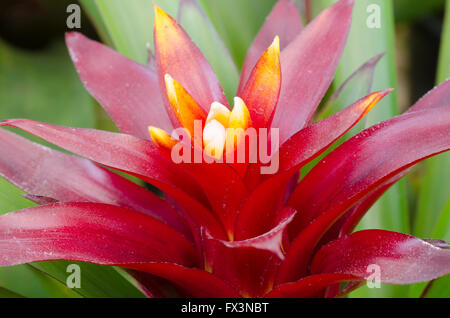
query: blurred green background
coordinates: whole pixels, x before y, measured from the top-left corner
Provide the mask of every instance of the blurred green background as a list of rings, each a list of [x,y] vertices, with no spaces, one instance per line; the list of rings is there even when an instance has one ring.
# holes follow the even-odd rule
[[[1,0],[0,5],[0,120],[21,117],[68,126],[89,127],[112,130],[116,129],[104,112],[82,87],[64,45],[64,34],[67,30],[67,5],[77,3],[82,7],[81,29],[76,30],[105,43],[138,62],[145,63],[147,59],[147,42],[152,48],[153,16],[152,1],[177,18],[209,60],[223,85],[228,98],[232,98],[246,51],[276,0],[266,0],[129,0]],[[395,92],[368,116],[365,125],[370,125],[401,113],[437,84],[450,76],[450,0],[357,0],[350,37],[329,95],[366,61],[383,52],[387,52],[376,67],[371,87],[357,87],[361,90],[396,88]],[[426,238],[431,237],[450,240],[450,155],[445,154],[429,160],[417,168],[379,200],[362,222],[359,228],[380,228],[394,230]],[[82,290],[70,290],[64,286],[65,263],[51,262],[39,264],[0,268],[0,296],[51,297],[131,297],[140,296],[131,279],[123,271],[91,265],[81,264],[83,272],[88,274],[88,282]],[[383,285],[381,289],[360,289],[352,293],[352,297],[450,297],[450,278],[446,276],[430,284],[418,284],[411,286],[393,286]],[[20,196],[20,191],[0,178],[0,214],[32,205],[29,201]],[[296,0],[305,23],[335,0]],[[364,25],[368,14],[366,10],[369,4],[378,4],[381,9],[381,28],[368,30]],[[339,98],[336,108],[341,108],[355,101],[363,92],[356,90],[347,92]]]

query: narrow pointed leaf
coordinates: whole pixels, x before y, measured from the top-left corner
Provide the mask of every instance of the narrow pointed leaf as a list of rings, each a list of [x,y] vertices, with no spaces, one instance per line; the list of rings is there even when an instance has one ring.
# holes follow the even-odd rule
[[[371,93],[373,84],[375,70],[380,60],[384,57],[385,53],[381,53],[367,61],[346,79],[336,90],[330,98],[318,116],[318,119],[322,119],[328,117],[344,108],[348,104],[360,99],[361,97]]]

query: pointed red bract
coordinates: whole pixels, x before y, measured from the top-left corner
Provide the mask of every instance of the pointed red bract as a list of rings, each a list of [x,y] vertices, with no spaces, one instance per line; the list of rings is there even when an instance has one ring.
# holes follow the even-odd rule
[[[145,189],[109,170],[96,165],[90,161],[54,150],[29,141],[17,135],[1,129],[0,134],[0,174],[15,185],[28,193],[29,197],[35,201],[41,201],[43,196],[47,201],[51,199],[63,202],[94,202],[111,204],[135,210],[154,217],[176,229],[185,235],[190,235],[186,222],[182,216],[163,200]]]
[[[284,282],[299,278],[305,274],[308,262],[316,245],[325,233],[342,215],[350,207],[385,181],[402,172],[421,160],[450,149],[450,108],[442,108],[410,113],[396,117],[365,130],[342,145],[327,156],[301,181],[289,200],[288,205],[302,212],[294,219],[289,228],[291,237],[295,239],[280,270],[279,282]],[[404,133],[414,131],[414,134]],[[383,151],[390,148],[389,152]]]
[[[13,212],[0,216],[0,266],[7,266],[38,261],[67,259],[99,264],[124,265],[131,263],[157,262],[171,262],[188,266],[195,266],[198,262],[197,255],[193,245],[180,234],[161,222],[153,218],[134,211],[110,205],[94,203],[64,203],[35,207]]]
[[[227,106],[227,101],[224,95],[223,90],[216,76],[208,62],[197,47],[182,28],[175,20],[160,9],[155,6],[155,18],[154,41],[156,65],[162,95],[169,113],[171,109],[167,99],[164,77],[168,74],[178,81],[200,105],[203,109],[207,112],[215,100]],[[173,114],[168,113],[172,118],[172,122],[174,122]]]
[[[279,0],[272,10],[248,51],[242,68],[240,82],[238,91],[242,90],[247,82],[249,76],[260,57],[273,40],[275,36],[279,36],[280,40],[280,49],[282,50],[291,42],[295,39],[302,29],[302,23],[298,8],[293,0]]]
[[[277,36],[271,45],[263,54],[250,75],[246,84],[243,88],[238,90],[237,95],[242,98],[249,110],[253,128],[264,128],[270,126],[278,100],[281,86],[280,48],[279,38]]]
[[[374,268],[379,267],[380,281],[385,283],[398,284],[409,284],[431,280],[450,273],[450,251],[442,249],[412,236],[394,232],[381,230],[363,230],[332,242],[320,249],[316,254],[311,264],[311,273],[333,273],[353,275],[364,279],[375,272]]]
[[[282,86],[277,108],[273,120],[272,127],[280,128],[280,140],[281,144],[296,132],[310,123],[312,116],[332,81],[350,29],[353,4],[354,0],[341,0],[323,12],[301,32],[299,36],[286,47],[281,54],[282,76]]]
[[[105,109],[122,132],[140,137],[145,139],[149,139],[147,127],[151,124],[171,131],[173,127],[164,108],[156,73],[145,66],[128,59],[107,47],[97,42],[88,39],[83,35],[74,32],[66,34],[66,41],[72,60],[85,87],[92,95]]]

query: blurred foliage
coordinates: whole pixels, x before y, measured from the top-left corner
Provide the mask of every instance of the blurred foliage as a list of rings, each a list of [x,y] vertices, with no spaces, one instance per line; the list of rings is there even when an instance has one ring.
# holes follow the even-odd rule
[[[418,20],[423,18],[433,13],[437,12],[443,8],[446,0],[393,0],[395,12],[395,17],[398,22],[410,22]]]
[[[238,67],[241,68],[245,58],[245,54],[253,41],[258,31],[263,24],[265,19],[276,2],[275,0],[213,0],[199,0],[199,2],[204,8],[211,19],[217,30],[227,46]]]
[[[68,56],[65,46],[60,42],[40,51],[32,53],[14,48],[0,40],[0,118],[28,118],[62,125],[82,127],[94,127],[94,114],[92,108],[92,100],[84,89]]]

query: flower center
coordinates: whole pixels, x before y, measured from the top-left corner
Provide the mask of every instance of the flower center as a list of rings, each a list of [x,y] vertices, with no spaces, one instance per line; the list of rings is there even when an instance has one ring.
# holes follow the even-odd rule
[[[206,153],[210,156],[217,159],[221,159],[224,154],[228,151],[234,151],[237,145],[240,141],[239,135],[236,131],[244,132],[251,124],[249,113],[245,104],[241,98],[235,96],[233,110],[231,111],[225,106],[218,102],[212,103],[209,113],[207,117],[203,131],[203,145]]]
[[[180,125],[185,130],[182,132],[183,138],[189,138],[193,147],[204,152],[208,156],[218,160],[222,159],[229,154],[233,156],[237,149],[242,145],[245,140],[245,134],[247,130],[251,125],[250,113],[243,100],[239,97],[234,97],[234,106],[231,111],[224,105],[218,102],[213,102],[208,113],[206,113],[189,93],[185,90],[183,86],[167,73],[164,78],[166,87],[167,95],[172,112],[173,122]],[[166,149],[171,149],[178,142],[166,132],[156,127],[149,127],[149,131],[154,142]]]

